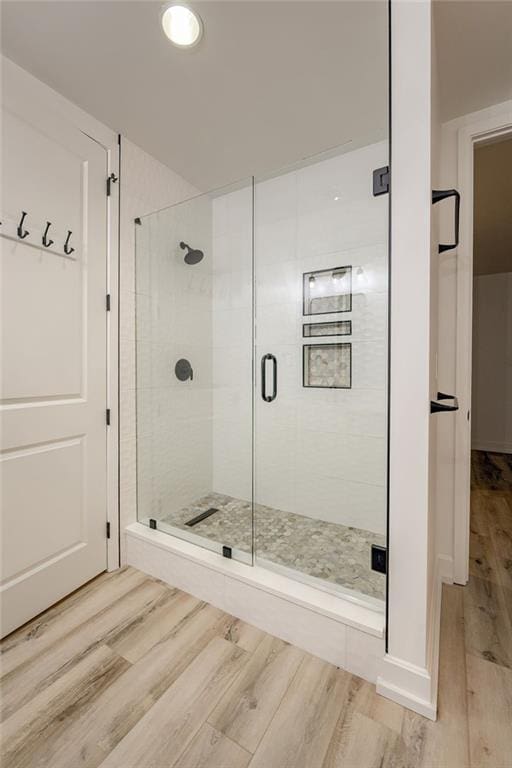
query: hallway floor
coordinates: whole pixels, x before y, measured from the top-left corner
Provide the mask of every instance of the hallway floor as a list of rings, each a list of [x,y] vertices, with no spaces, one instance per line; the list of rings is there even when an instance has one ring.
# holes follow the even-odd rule
[[[5,639],[2,645],[2,757],[5,768],[79,768],[246,768],[478,768],[510,768],[512,764],[512,530],[511,465],[502,456],[475,456],[472,522],[471,578],[468,587],[444,587],[442,614],[439,719],[435,724],[377,695],[373,686],[132,568],[102,575]]]

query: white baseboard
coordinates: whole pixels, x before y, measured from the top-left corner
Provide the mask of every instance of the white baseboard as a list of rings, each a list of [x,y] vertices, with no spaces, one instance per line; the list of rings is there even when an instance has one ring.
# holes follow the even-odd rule
[[[430,692],[430,678],[426,670],[421,668],[409,669],[401,665],[400,661],[388,657],[384,660],[383,675],[378,677],[376,688],[378,694],[386,697],[407,708],[412,710],[429,719],[435,721],[437,717],[437,705],[432,699]],[[403,686],[390,682],[390,678],[403,678]],[[414,693],[415,688],[419,689],[420,693]],[[425,688],[426,695],[422,695]]]
[[[384,614],[293,580],[284,576],[257,566],[252,567],[226,558],[169,535],[136,523],[126,528],[127,562],[142,571],[154,576],[310,653],[371,682],[376,682],[378,670],[384,655]]]
[[[506,442],[500,442],[483,440],[473,437],[470,449],[489,452],[503,453],[512,454],[512,443]]]
[[[453,557],[448,555],[438,555],[438,566],[439,576],[442,582],[448,584],[454,584],[454,564]]]
[[[443,583],[453,583],[453,558],[440,554],[436,560],[429,618],[429,631],[427,642],[426,667],[420,667],[387,654],[382,661],[380,673],[377,680],[377,692],[382,695],[432,720],[437,720],[437,704],[439,657],[439,649]]]

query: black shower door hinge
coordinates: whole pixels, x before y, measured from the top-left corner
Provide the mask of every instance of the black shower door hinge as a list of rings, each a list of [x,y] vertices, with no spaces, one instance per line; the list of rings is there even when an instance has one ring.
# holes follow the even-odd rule
[[[113,173],[112,173],[107,177],[106,186],[106,191],[107,197],[111,195],[111,186],[113,183],[117,183],[118,179],[118,177]]]
[[[111,420],[111,410],[112,409],[108,408],[106,410],[106,425],[109,426],[110,426]]]
[[[390,185],[390,171],[389,166],[384,166],[373,171],[373,195],[378,196],[384,194],[389,193]]]
[[[111,535],[110,530],[110,524],[109,520],[106,524],[106,535],[107,539],[110,539]]]
[[[387,574],[387,548],[372,543],[371,548],[371,568],[372,570],[383,574]]]

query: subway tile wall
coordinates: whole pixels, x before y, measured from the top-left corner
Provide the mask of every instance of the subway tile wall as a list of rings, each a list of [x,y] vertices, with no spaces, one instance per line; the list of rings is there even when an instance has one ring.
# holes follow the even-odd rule
[[[201,195],[143,218],[136,231],[136,252],[137,424],[138,504],[139,518],[162,518],[177,511],[211,491],[212,483],[212,340],[211,336],[212,318],[212,205],[208,195]],[[187,264],[181,242],[204,252],[204,258],[197,264]],[[178,360],[187,360],[191,366],[192,378],[182,381],[176,376],[175,367]]]
[[[136,519],[136,407],[135,388],[136,384],[135,347],[135,217],[142,216],[197,194],[197,189],[131,142],[123,139],[121,150],[121,202],[120,225],[120,438],[120,499],[121,531]],[[125,551],[124,536],[121,536],[121,560],[125,562]]]
[[[213,491],[250,501],[252,495],[252,409],[253,257],[253,190],[252,179],[235,192],[217,197],[213,201],[213,419],[212,423],[213,441]]]
[[[256,312],[255,407],[255,489],[257,502],[307,516],[384,533],[386,516],[386,406],[388,266],[388,196],[372,196],[372,170],[387,164],[387,144],[383,142],[338,155],[255,185],[255,308]],[[214,411],[213,416],[213,491],[250,499],[251,404],[250,399],[251,361],[249,350],[252,311],[250,202],[246,188],[216,199],[213,205],[213,346]],[[348,265],[353,266],[352,312],[316,316],[317,321],[352,319],[352,336],[341,339],[352,343],[352,389],[345,390],[302,388],[302,343],[302,322],[315,322],[315,316],[302,316],[302,273]],[[261,398],[259,370],[260,358],[270,351],[278,359],[278,398],[267,404]]]

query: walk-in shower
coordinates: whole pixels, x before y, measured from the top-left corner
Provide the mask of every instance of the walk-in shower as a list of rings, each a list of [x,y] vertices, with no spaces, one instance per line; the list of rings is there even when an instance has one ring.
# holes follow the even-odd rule
[[[275,175],[202,195],[140,219],[136,225],[138,520],[167,533],[247,564],[259,564],[316,587],[381,605],[385,595],[385,575],[372,567],[372,550],[379,554],[386,545],[388,229],[388,196],[373,194],[372,173],[387,163],[386,138],[361,146],[348,145]],[[200,243],[203,250],[194,250],[186,243]]]

